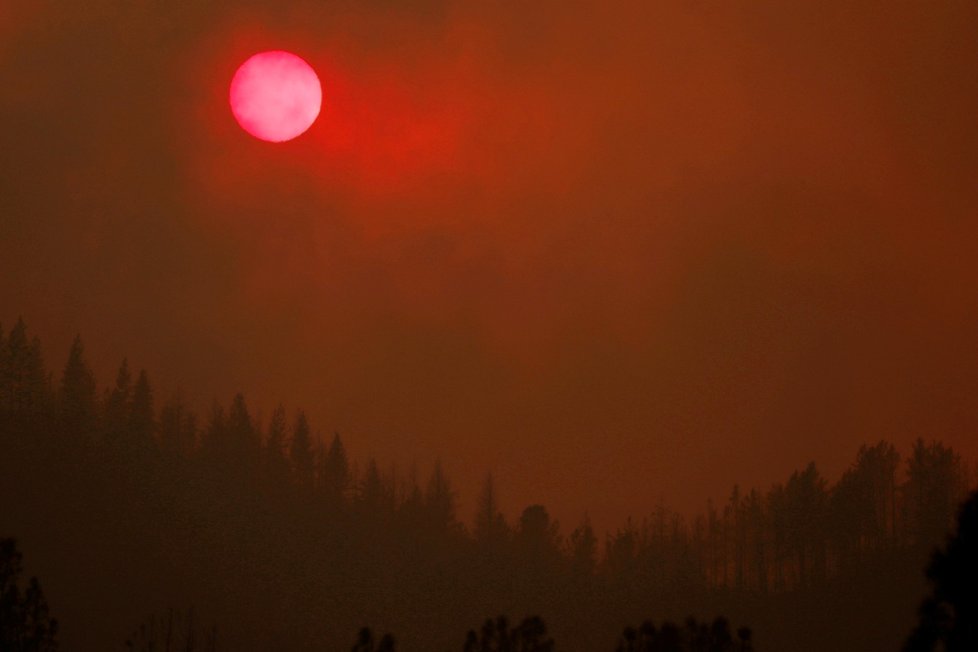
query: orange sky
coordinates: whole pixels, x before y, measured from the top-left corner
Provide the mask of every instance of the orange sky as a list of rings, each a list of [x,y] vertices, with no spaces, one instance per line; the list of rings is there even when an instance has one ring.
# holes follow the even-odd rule
[[[442,457],[462,494],[465,518],[485,472],[494,470],[510,511],[542,501],[568,526],[588,510],[603,527],[649,512],[658,501],[688,510],[727,494],[733,483],[766,486],[812,458],[834,479],[863,443],[888,438],[905,450],[915,436],[938,437],[978,458],[978,263],[973,255],[978,237],[978,4],[940,1],[913,6],[863,2],[636,3],[519,3],[509,7],[443,2],[158,2],[16,0],[0,14],[0,320],[6,326],[21,314],[45,341],[50,364],[61,366],[72,334],[81,332],[104,385],[123,355],[149,369],[163,395],[179,386],[203,404],[241,390],[265,413],[278,401],[306,408],[321,431],[344,433],[354,454],[423,468]],[[258,49],[294,50],[318,69],[325,88],[322,118],[303,138],[277,147],[251,139],[237,127],[226,106],[227,85],[237,65]]]

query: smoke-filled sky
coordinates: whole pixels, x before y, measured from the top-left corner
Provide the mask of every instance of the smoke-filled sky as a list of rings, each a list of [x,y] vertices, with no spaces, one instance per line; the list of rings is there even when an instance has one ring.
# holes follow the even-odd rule
[[[915,437],[941,438],[973,460],[978,452],[978,4],[971,2],[550,2],[514,3],[137,0],[11,0],[0,4],[0,318],[6,329],[20,314],[43,339],[49,365],[60,370],[72,335],[80,331],[103,387],[123,357],[149,370],[160,400],[178,388],[200,407],[241,390],[264,415],[277,403],[306,408],[322,435],[341,432],[355,457],[426,469],[440,457],[460,492],[466,521],[486,472],[495,472],[508,513],[540,501],[570,527],[588,511],[601,528],[644,515],[660,502],[686,510],[726,496],[733,484],[764,487],[812,459],[832,479],[853,459],[859,444],[887,438],[905,450]],[[316,67],[324,88],[323,114],[307,134],[284,145],[255,141],[237,126],[227,106],[228,84],[239,63],[265,48],[292,50]]]

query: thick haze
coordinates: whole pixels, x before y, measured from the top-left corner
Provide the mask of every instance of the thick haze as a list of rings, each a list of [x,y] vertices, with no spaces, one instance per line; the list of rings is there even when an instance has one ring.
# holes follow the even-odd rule
[[[478,8],[438,2],[210,2],[16,0],[0,4],[0,320],[6,329],[19,314],[43,340],[49,365],[59,369],[77,331],[105,387],[122,357],[150,371],[160,399],[179,387],[201,407],[241,390],[264,415],[278,402],[305,407],[324,436],[339,430],[356,456],[425,468],[441,457],[462,496],[466,521],[485,472],[494,470],[510,515],[530,502],[546,503],[567,527],[589,511],[601,528],[647,513],[659,501],[686,510],[727,494],[734,482],[764,487],[812,459],[833,479],[863,443],[888,438],[905,450],[914,437],[939,437],[973,460],[978,450],[978,4],[966,2],[514,3]],[[325,89],[323,115],[307,134],[283,146],[259,142],[240,131],[227,106],[227,87],[238,64],[261,49],[293,50],[318,69]]]

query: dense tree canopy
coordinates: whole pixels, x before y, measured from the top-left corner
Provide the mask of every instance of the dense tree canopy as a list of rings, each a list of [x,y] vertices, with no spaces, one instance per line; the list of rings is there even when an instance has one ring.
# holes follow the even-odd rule
[[[606,534],[596,533],[585,515],[564,532],[543,504],[529,505],[510,521],[500,507],[500,487],[488,476],[472,516],[460,514],[448,467],[437,462],[425,473],[350,459],[341,434],[323,435],[301,410],[274,409],[265,423],[255,417],[243,395],[234,395],[227,406],[216,400],[200,419],[181,394],[160,398],[146,370],[134,374],[124,359],[111,386],[100,395],[79,337],[73,343],[57,384],[44,367],[40,344],[21,321],[0,337],[0,471],[0,528],[70,547],[78,563],[63,564],[51,551],[42,554],[55,587],[85,585],[91,596],[123,623],[140,622],[147,611],[192,604],[210,608],[229,647],[264,649],[283,638],[298,649],[320,647],[324,640],[349,640],[348,632],[368,621],[395,632],[405,649],[449,647],[453,622],[477,622],[492,613],[541,613],[552,623],[556,639],[581,650],[605,646],[624,622],[655,614],[722,613],[752,625],[759,643],[822,650],[842,631],[861,649],[899,645],[921,586],[916,570],[950,527],[957,504],[973,481],[958,455],[937,441],[917,441],[906,460],[886,441],[861,447],[851,467],[834,484],[810,463],[769,488],[734,488],[727,498],[690,517],[658,506]],[[110,625],[74,620],[78,631],[101,636]],[[875,601],[874,618],[856,620],[866,601]],[[80,593],[58,593],[70,606]]]

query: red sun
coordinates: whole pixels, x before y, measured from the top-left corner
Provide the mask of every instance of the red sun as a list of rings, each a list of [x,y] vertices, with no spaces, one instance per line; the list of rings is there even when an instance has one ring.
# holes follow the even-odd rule
[[[242,128],[254,137],[271,142],[281,142],[290,140],[304,133],[317,119],[321,107],[322,91],[319,79],[312,67],[304,59],[285,51],[267,51],[253,55],[240,66],[234,76],[230,85],[229,100],[233,115]]]

